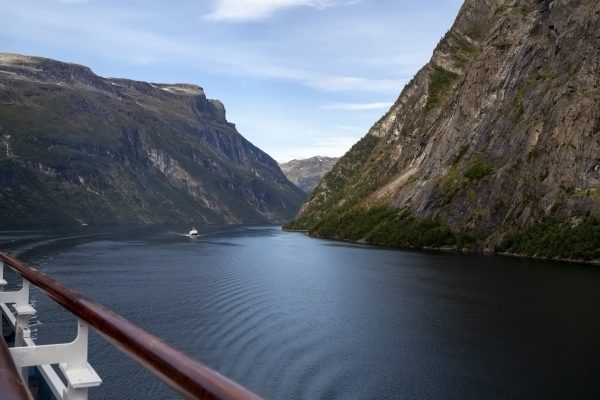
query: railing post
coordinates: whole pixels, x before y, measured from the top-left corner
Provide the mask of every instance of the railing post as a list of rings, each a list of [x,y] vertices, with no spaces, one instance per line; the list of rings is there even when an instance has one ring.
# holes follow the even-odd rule
[[[35,309],[29,304],[29,291],[30,285],[29,281],[23,278],[23,283],[19,298],[15,305],[16,314],[15,339],[15,346],[26,346],[25,339],[29,339],[31,336],[29,325],[29,318],[36,313]]]
[[[22,288],[20,291],[20,299],[15,305],[16,314],[15,335],[15,346],[26,346],[25,339],[30,339],[31,335],[29,324],[30,317],[35,314],[35,310],[29,303],[29,294],[30,282],[23,278]],[[29,367],[25,367],[20,370],[23,381],[27,384],[29,377]]]
[[[30,340],[26,340],[27,345],[22,347],[12,347],[9,350],[17,366],[24,367],[43,365],[58,364],[67,382],[67,386],[62,390],[60,398],[64,400],[86,400],[88,396],[88,388],[100,385],[102,381],[93,368],[87,363],[88,349],[88,324],[82,320],[78,320],[78,328],[77,337],[72,342],[59,344],[45,345],[36,345]]]
[[[14,307],[16,312],[15,331],[15,345],[20,346],[25,345],[25,339],[30,338],[29,321],[30,316],[36,313],[35,309],[29,304],[29,293],[30,283],[27,279],[23,278],[22,288],[17,291],[0,291],[0,303],[14,303]],[[2,281],[5,282],[5,281],[2,277]]]
[[[87,400],[88,398],[88,388],[85,388],[75,389],[69,385],[68,387],[64,389],[64,400]]]
[[[0,263],[0,292],[4,291],[4,287],[7,283],[7,281],[5,280],[3,275],[4,271],[4,264],[1,260]],[[4,332],[3,331],[3,320],[2,313],[0,310],[0,333]]]
[[[3,276],[4,270],[4,264],[1,260],[0,263],[0,291],[3,291],[4,287],[7,283]]]
[[[90,365],[85,361],[87,368],[80,368],[87,358],[88,324],[107,339],[117,348],[127,354],[186,398],[259,400],[259,397],[221,375],[215,371],[172,347],[157,337],[145,331],[113,311],[60,284],[41,272],[5,253],[0,252],[0,259],[22,276],[24,281],[23,288],[18,292],[0,292],[0,303],[16,303],[16,310],[21,319],[22,334],[22,338],[28,346],[10,348],[9,351],[17,367],[38,366],[47,382],[52,382],[51,391],[57,398],[73,400],[87,399],[87,388],[99,385],[102,381]],[[66,309],[82,320],[78,321],[78,336],[74,342],[54,345],[36,345],[32,339],[23,337],[28,333],[28,316],[36,312],[28,303],[29,281]],[[49,364],[59,364],[68,382],[67,388]],[[15,319],[9,309],[3,306],[10,313],[11,326]]]
[[[71,344],[71,353],[68,361],[59,365],[62,372],[67,379],[68,385],[64,390],[65,400],[87,400],[88,396],[88,387],[98,385],[95,383],[89,384],[91,368],[87,362],[88,352],[88,324],[82,320],[78,318],[78,331],[76,339]]]

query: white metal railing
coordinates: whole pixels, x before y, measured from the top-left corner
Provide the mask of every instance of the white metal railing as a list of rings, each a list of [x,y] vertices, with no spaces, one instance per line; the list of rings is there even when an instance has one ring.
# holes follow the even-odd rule
[[[20,368],[30,365],[36,365],[58,399],[87,399],[87,388],[98,385],[102,382],[87,361],[87,341],[88,325],[112,344],[141,365],[181,395],[188,399],[261,400],[258,396],[198,361],[137,326],[117,313],[61,284],[40,271],[0,250],[0,260],[23,277],[22,289],[14,292],[0,292],[0,306],[15,330],[17,347],[9,349],[1,342],[0,351],[11,356],[1,357],[0,362],[12,358],[11,363],[5,363],[10,373],[8,378],[18,375],[15,364]],[[57,303],[78,318],[78,336],[72,343],[36,346],[29,331],[29,318],[36,311],[29,304],[29,287],[30,283]],[[66,387],[50,364],[59,364],[67,383]],[[15,393],[20,390],[13,380],[9,379],[4,385],[13,387]],[[13,313],[5,303],[15,304]],[[28,396],[19,395],[13,399],[24,399]],[[4,376],[0,370],[0,379]]]
[[[4,287],[8,284],[4,277],[4,263],[0,262],[0,309],[15,333],[15,346],[9,349],[14,362],[19,369],[23,380],[27,381],[27,367],[36,366],[55,397],[60,400],[88,400],[88,388],[100,385],[102,380],[87,361],[88,351],[88,324],[80,319],[78,319],[76,339],[69,343],[65,343],[46,345],[36,345],[31,336],[29,320],[37,312],[29,303],[29,294],[30,282],[24,278],[21,289],[14,291],[5,291]],[[65,384],[51,364],[58,364],[67,385]],[[14,313],[8,305],[13,304]],[[2,322],[0,317],[0,331]]]

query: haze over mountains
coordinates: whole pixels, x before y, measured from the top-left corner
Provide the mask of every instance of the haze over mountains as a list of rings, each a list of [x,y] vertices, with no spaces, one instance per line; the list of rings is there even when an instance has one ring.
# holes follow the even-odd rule
[[[208,100],[200,86],[185,84],[157,84],[121,79],[107,79],[97,76],[87,67],[42,58],[0,53],[0,219],[3,225],[141,223],[250,223],[281,222],[293,216],[305,194],[286,179],[275,161],[240,135],[226,119],[224,106],[218,100]]]
[[[554,1],[466,0],[453,26],[436,48],[431,59],[404,89],[395,104],[349,152],[338,162],[305,203],[290,229],[306,229],[313,235],[409,247],[446,247],[491,250],[548,257],[600,259],[600,56],[600,2],[593,0]]]
[[[339,158],[335,157],[326,157],[317,156],[306,159],[298,160],[292,160],[286,163],[281,163],[280,166],[283,172],[289,180],[308,194],[310,194],[318,184],[325,174],[330,171]]]

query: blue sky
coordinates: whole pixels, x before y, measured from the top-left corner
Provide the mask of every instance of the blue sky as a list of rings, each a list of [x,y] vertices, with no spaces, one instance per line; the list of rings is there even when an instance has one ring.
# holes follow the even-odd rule
[[[403,87],[429,58],[437,42],[450,27],[463,0],[212,0],[178,1],[140,0],[127,1],[99,0],[1,0],[0,5],[0,51],[42,56],[87,65],[99,75],[157,82],[189,82],[202,86],[209,98],[219,99],[225,104],[228,120],[236,124],[239,132],[278,161],[315,156],[339,156],[349,149],[393,103]]]

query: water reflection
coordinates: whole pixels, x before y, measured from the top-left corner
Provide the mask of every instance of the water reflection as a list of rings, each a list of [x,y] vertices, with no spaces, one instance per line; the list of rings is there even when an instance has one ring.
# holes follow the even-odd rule
[[[484,256],[398,251],[348,243],[310,239],[302,234],[282,232],[278,227],[257,227],[206,227],[195,240],[188,237],[185,229],[175,227],[119,228],[3,232],[0,236],[0,245],[41,266],[47,273],[113,309],[269,399],[460,398],[599,398],[600,270],[589,266]],[[90,360],[105,381],[100,388],[90,391],[91,399],[171,399],[175,395],[95,335],[91,339]],[[75,320],[38,293],[34,295],[42,324],[38,329],[39,343],[50,343],[74,337]]]

